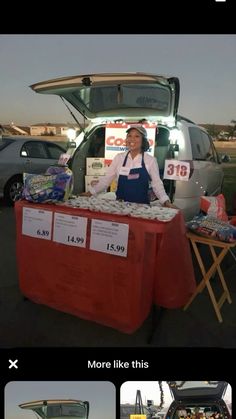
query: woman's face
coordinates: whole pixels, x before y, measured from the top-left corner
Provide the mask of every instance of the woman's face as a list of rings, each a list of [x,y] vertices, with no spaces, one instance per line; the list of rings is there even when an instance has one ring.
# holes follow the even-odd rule
[[[131,129],[127,134],[126,140],[126,144],[130,151],[134,151],[141,152],[142,140],[142,136],[140,132],[134,128],[135,129]]]

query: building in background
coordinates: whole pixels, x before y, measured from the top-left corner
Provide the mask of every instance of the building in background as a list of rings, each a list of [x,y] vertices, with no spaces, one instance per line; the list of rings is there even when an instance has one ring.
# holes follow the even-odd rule
[[[44,135],[49,136],[67,136],[67,132],[69,128],[72,128],[76,130],[79,127],[75,126],[70,125],[72,124],[46,123],[39,123],[30,126],[30,135],[35,136],[40,136]]]
[[[28,126],[23,126],[12,123],[10,124],[0,124],[0,134],[5,135],[15,135],[19,136],[19,135],[42,136],[58,136],[67,137],[67,133],[68,129],[73,129],[77,130],[78,126],[70,124],[48,123],[41,123],[35,124]]]

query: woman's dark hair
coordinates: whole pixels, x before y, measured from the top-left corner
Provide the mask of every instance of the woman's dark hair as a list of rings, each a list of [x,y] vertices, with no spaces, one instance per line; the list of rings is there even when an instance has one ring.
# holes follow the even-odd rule
[[[149,141],[148,141],[147,137],[142,135],[142,139],[141,150],[143,152],[147,151],[150,147]]]

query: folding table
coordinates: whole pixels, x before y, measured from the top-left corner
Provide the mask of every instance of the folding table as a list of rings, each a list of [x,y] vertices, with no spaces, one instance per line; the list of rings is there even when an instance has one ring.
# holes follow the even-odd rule
[[[236,242],[232,243],[228,243],[212,239],[213,238],[203,237],[198,235],[191,232],[188,232],[186,235],[191,243],[199,265],[201,271],[203,276],[201,281],[198,285],[195,291],[187,303],[184,307],[184,311],[188,308],[198,294],[203,291],[204,288],[207,287],[210,297],[212,303],[217,317],[219,322],[223,322],[222,316],[220,310],[222,306],[226,300],[231,304],[232,302],[230,294],[224,278],[224,276],[220,265],[223,260],[229,251],[233,257],[232,248],[236,246]],[[211,252],[213,262],[207,271],[199,251],[198,244],[203,244],[208,246]],[[217,300],[211,285],[210,281],[216,271],[218,272],[222,287],[223,291],[218,301]],[[215,248],[220,248],[221,250],[217,256]]]

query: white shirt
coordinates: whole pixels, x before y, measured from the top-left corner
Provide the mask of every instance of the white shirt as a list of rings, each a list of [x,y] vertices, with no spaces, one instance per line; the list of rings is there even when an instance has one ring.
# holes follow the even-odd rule
[[[168,200],[169,202],[169,198],[165,191],[162,180],[160,178],[158,165],[156,159],[148,153],[144,153],[144,162],[151,179],[151,185],[153,190],[155,194],[162,204]],[[99,181],[94,187],[90,187],[89,190],[93,195],[105,190],[109,187],[111,183],[114,179],[118,180],[121,168],[123,165],[125,157],[128,152],[124,152],[116,155],[113,160],[107,171],[106,176],[101,176]],[[129,152],[125,167],[129,169],[140,168],[142,167],[142,153],[138,154],[133,160]]]

